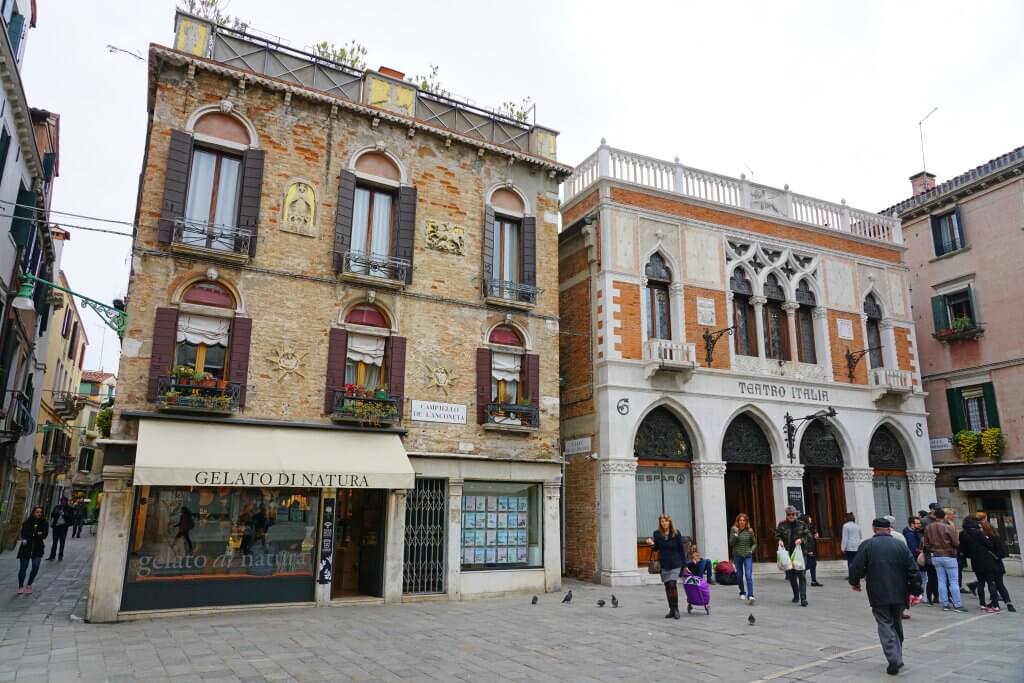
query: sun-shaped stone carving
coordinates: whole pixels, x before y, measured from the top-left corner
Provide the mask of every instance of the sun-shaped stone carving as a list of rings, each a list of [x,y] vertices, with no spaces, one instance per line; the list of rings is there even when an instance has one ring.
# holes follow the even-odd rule
[[[282,382],[294,374],[301,378],[305,378],[301,370],[305,365],[305,359],[308,353],[299,355],[295,350],[287,347],[275,348],[267,359],[271,364],[275,366],[275,370],[279,373],[278,382]]]

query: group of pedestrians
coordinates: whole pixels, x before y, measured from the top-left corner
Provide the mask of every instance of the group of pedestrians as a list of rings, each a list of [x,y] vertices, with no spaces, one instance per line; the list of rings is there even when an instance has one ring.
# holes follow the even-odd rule
[[[52,531],[50,550],[48,561],[62,561],[68,532],[71,531],[72,538],[79,538],[85,521],[85,505],[80,501],[72,506],[66,497],[62,497],[51,513],[48,521],[43,506],[36,506],[21,526],[19,547],[16,554],[19,561],[18,582],[17,594],[29,594],[33,592],[33,583],[38,573],[45,551],[45,542]]]

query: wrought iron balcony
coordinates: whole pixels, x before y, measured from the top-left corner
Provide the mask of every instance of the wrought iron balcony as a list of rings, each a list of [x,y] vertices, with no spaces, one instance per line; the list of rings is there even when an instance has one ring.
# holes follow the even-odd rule
[[[664,371],[690,374],[696,369],[696,349],[694,343],[684,343],[661,339],[650,339],[645,343],[644,352],[644,357],[647,367],[646,375],[649,378],[659,371]]]
[[[77,394],[70,392],[55,392],[53,395],[54,408],[58,415],[70,420],[75,418],[79,413],[82,406],[82,400]]]
[[[390,256],[377,254],[371,254],[361,251],[349,251],[342,254],[342,266],[341,271],[344,276],[350,276],[360,280],[369,280],[383,282],[389,281],[393,284],[404,284],[411,264],[408,260]]]
[[[242,384],[217,380],[203,382],[183,380],[177,377],[160,376],[159,385],[158,409],[162,411],[197,413],[221,415],[231,415],[238,411]]]
[[[31,411],[31,398],[27,393],[20,391],[12,391],[8,406],[5,423],[5,431],[12,433],[22,435],[34,433],[36,425]]]
[[[976,339],[984,334],[984,326],[973,321],[969,326],[963,326],[958,329],[953,327],[937,331],[932,336],[937,340],[944,343]]]
[[[67,472],[70,462],[70,458],[68,454],[58,453],[52,453],[44,455],[44,469],[48,471],[61,472]]]
[[[217,225],[209,225],[205,222],[183,219],[175,220],[171,251],[186,253],[235,262],[246,262],[249,258],[252,233],[249,229]]]
[[[377,427],[394,425],[400,421],[401,417],[397,400],[389,397],[369,397],[359,396],[336,390],[332,420],[339,423],[349,423]]]
[[[524,306],[532,306],[536,304],[537,297],[543,290],[534,286],[507,280],[491,279],[485,279],[485,297],[492,302]]]
[[[486,406],[486,417],[485,428],[515,429],[519,428],[534,429],[539,427],[540,417],[539,408],[536,404],[491,403]]]

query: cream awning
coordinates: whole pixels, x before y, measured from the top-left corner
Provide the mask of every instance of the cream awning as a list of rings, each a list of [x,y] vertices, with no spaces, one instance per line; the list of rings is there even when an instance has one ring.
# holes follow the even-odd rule
[[[960,478],[958,481],[959,488],[963,491],[988,491],[1011,490],[1024,490],[1024,477],[1009,477],[1005,478],[978,479]]]
[[[414,489],[415,473],[397,434],[358,432],[323,429],[288,428],[145,419],[140,421],[134,476],[134,485],[282,487],[321,487],[399,489]]]

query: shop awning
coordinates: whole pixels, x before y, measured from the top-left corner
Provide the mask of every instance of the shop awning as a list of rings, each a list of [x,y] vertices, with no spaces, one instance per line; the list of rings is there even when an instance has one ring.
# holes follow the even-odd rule
[[[142,419],[140,423],[134,474],[134,485],[213,486],[414,489],[415,474],[398,434],[192,422]]]
[[[1024,477],[1012,477],[1010,478],[993,478],[983,479],[959,478],[958,481],[959,488],[963,491],[994,491],[1017,490],[1024,490]]]

